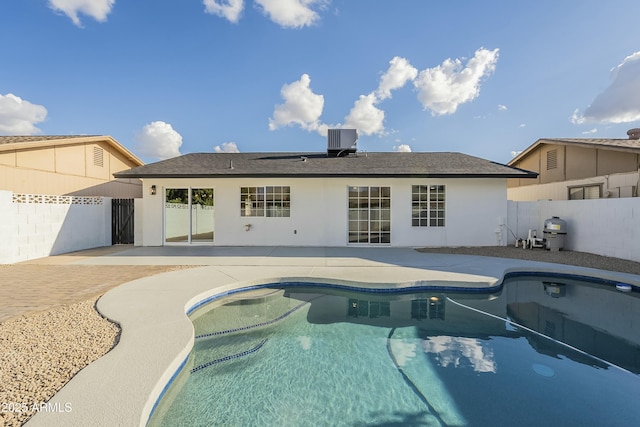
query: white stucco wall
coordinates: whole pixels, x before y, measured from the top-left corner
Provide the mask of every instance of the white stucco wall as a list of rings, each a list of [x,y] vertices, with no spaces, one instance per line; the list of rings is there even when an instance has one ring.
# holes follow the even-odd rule
[[[506,179],[474,179],[338,178],[259,178],[203,179],[148,179],[144,180],[142,209],[136,208],[136,229],[142,233],[135,243],[147,246],[164,246],[164,189],[169,188],[214,188],[215,210],[215,245],[224,246],[346,246],[348,231],[348,186],[391,186],[391,245],[411,247],[420,246],[479,246],[506,244],[506,235],[499,226],[507,217]],[[247,217],[240,216],[240,188],[254,186],[289,186],[291,193],[291,216],[287,218]],[[446,227],[411,227],[411,185],[446,185]],[[150,195],[149,187],[156,185],[157,195]],[[246,224],[251,224],[250,230],[246,232]]]
[[[142,225],[144,224],[144,216],[143,211],[145,203],[142,198],[135,198],[134,201],[134,246],[144,246],[144,234]]]

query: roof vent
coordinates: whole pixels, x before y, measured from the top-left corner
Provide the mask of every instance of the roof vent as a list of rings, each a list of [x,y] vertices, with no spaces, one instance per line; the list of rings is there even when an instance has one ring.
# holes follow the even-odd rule
[[[628,135],[630,140],[640,140],[640,128],[634,128],[627,131],[627,135]]]
[[[358,136],[356,129],[328,129],[328,138],[327,153],[328,155],[337,157],[347,155],[347,154],[356,152],[356,143]]]

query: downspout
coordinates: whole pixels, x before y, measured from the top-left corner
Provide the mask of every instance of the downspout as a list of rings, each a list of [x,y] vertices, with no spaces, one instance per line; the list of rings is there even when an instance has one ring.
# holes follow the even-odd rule
[[[565,144],[563,147],[563,181],[567,181],[567,147]]]

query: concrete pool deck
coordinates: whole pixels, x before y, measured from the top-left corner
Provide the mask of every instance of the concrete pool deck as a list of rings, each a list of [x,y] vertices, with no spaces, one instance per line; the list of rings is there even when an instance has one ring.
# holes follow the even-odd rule
[[[369,288],[413,288],[421,286],[486,289],[499,285],[506,272],[512,271],[549,272],[596,277],[640,286],[640,276],[565,265],[480,256],[421,253],[409,248],[353,248],[207,247],[203,246],[177,247],[166,246],[149,248],[136,247],[95,257],[79,257],[68,262],[74,265],[148,266],[153,265],[191,265],[203,267],[173,271],[128,282],[109,291],[98,302],[98,309],[106,317],[120,324],[122,331],[119,343],[113,350],[81,371],[49,401],[51,407],[61,410],[40,412],[28,422],[27,426],[112,425],[145,425],[155,402],[167,383],[189,353],[193,343],[193,328],[185,312],[202,300],[215,295],[250,286],[284,281],[318,282],[359,286]],[[66,412],[67,403],[73,410]]]

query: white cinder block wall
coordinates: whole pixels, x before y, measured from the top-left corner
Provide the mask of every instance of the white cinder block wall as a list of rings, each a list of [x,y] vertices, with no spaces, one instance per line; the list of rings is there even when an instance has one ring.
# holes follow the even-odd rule
[[[89,248],[111,245],[111,198],[101,198],[102,204],[56,203],[18,203],[13,201],[13,192],[0,191],[0,263],[11,263]]]
[[[15,262],[19,254],[18,241],[17,212],[17,204],[12,203],[13,193],[8,191],[0,191],[0,263],[10,263]]]
[[[565,243],[565,249],[626,259],[640,262],[640,197],[607,199],[546,201],[524,202],[508,201],[508,225],[519,238],[526,238],[529,229],[538,229],[538,237],[543,237],[543,226],[546,219],[557,216],[567,222],[568,232]],[[508,244],[514,244],[514,237],[508,233]]]

